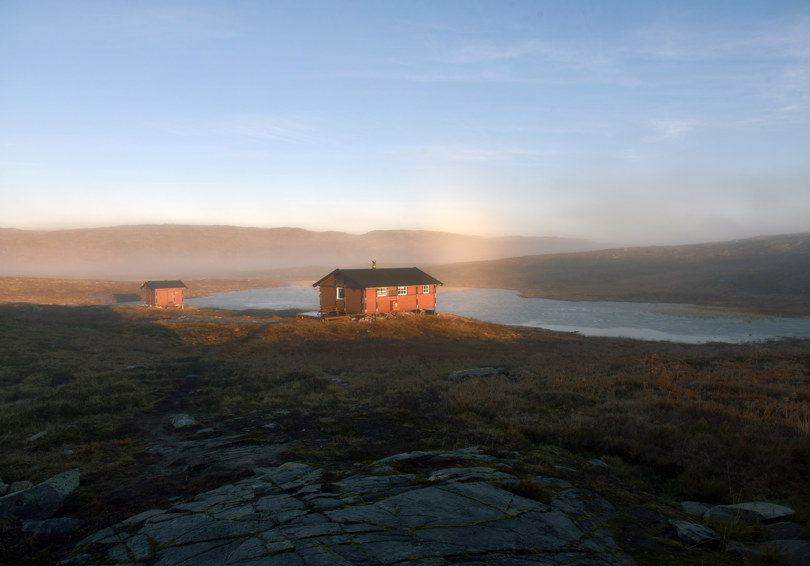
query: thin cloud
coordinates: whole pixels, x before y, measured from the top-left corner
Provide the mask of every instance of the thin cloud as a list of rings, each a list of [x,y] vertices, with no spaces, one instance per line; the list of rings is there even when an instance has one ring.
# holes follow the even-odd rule
[[[539,59],[566,67],[594,69],[611,68],[613,57],[601,47],[597,48],[587,42],[551,42],[530,40],[501,44],[487,43],[471,44],[452,50],[437,58],[437,62],[458,65],[472,65],[511,61],[526,58]]]
[[[494,69],[460,70],[455,69],[451,70],[442,70],[405,73],[402,77],[406,80],[417,82],[510,82],[517,80],[513,73],[505,69]]]
[[[753,123],[782,122],[805,115],[810,102],[810,16],[800,16],[795,18],[753,23],[746,28],[708,27],[656,27],[638,31],[633,34],[625,58],[633,56],[654,61],[657,69],[671,62],[678,64],[677,69],[692,73],[692,78],[681,76],[680,85],[707,85],[712,81],[712,88],[734,89],[744,93],[748,99],[757,103],[748,114],[748,119],[741,115],[737,120],[738,126]],[[689,134],[699,125],[695,121],[657,120],[652,124],[656,133],[643,139],[649,142],[680,139]],[[726,74],[706,73],[707,68],[723,68]],[[662,80],[651,75],[649,79],[654,82]]]
[[[532,41],[525,41],[527,42],[503,45],[481,44],[464,46],[440,58],[441,62],[456,64],[469,64],[488,63],[496,61],[510,60],[541,51],[543,46],[540,42]]]
[[[810,97],[810,67],[810,60],[808,63],[802,66],[796,65],[790,67],[786,69],[783,75],[783,87],[785,92],[795,96],[797,95],[806,99]]]
[[[231,38],[236,35],[229,21],[227,11],[211,6],[196,5],[189,7],[166,5],[146,5],[134,3],[123,5],[122,12],[112,10],[99,12],[99,23],[110,32],[122,37],[155,43],[164,43],[175,44],[192,40],[199,40]]]
[[[235,117],[216,125],[212,128],[214,132],[233,137],[248,138],[258,140],[305,143],[317,140],[322,136],[308,122],[295,118],[264,116],[241,116]]]
[[[778,21],[745,28],[725,28],[721,26],[704,27],[694,26],[655,26],[636,30],[628,35],[629,43],[624,46],[629,55],[651,59],[682,61],[701,61],[731,59],[742,59],[748,61],[810,60],[810,17],[789,21]]]
[[[650,122],[656,133],[643,139],[646,141],[653,141],[676,140],[681,139],[696,129],[699,124],[698,120],[690,119],[683,119],[668,118],[664,119],[655,119]]]
[[[407,78],[414,80],[449,81],[472,80],[562,85],[580,81],[622,84],[628,86],[638,85],[638,81],[619,66],[616,57],[619,53],[587,41],[548,41],[526,40],[500,43],[474,43],[448,50],[433,59],[432,64],[440,64],[440,69],[414,74]]]
[[[640,30],[631,35],[632,43],[628,50],[629,54],[653,60],[686,61],[701,61],[724,58],[738,54],[742,51],[747,51],[751,48],[752,39],[748,37],[736,37],[732,35],[725,35],[715,30],[710,31],[691,28],[663,27]]]
[[[805,61],[810,61],[810,15],[792,19],[788,22],[780,22],[769,27],[759,36],[760,42],[783,56]]]
[[[448,161],[482,162],[518,158],[531,158],[540,156],[541,152],[534,150],[513,147],[495,148],[491,148],[468,146],[449,146],[429,146],[422,149],[418,152],[431,158]]]
[[[322,140],[327,136],[308,120],[297,117],[269,116],[264,115],[241,115],[225,117],[217,120],[202,121],[193,123],[169,123],[151,124],[153,128],[175,136],[193,138],[214,136],[235,139],[271,142],[300,143],[310,143]]]

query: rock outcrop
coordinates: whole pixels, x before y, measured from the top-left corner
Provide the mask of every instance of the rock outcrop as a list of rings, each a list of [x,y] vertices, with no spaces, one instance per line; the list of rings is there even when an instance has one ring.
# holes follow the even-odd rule
[[[614,511],[611,503],[596,493],[561,482],[549,504],[515,494],[521,483],[510,471],[508,463],[470,449],[442,452],[415,452],[381,460],[363,470],[331,480],[324,471],[299,462],[288,462],[276,467],[255,469],[256,476],[220,487],[168,508],[147,511],[88,537],[77,545],[71,564],[103,564],[205,565],[214,564],[269,565],[326,564],[333,565],[518,563],[522,564],[626,566],[634,562],[616,544],[604,524]],[[429,468],[418,473],[397,470],[416,460]]]
[[[145,566],[272,565],[360,565],[399,564],[418,565],[485,564],[631,566],[634,562],[630,554],[637,543],[648,548],[669,537],[668,550],[703,548],[709,557],[723,554],[735,558],[778,556],[794,566],[810,566],[810,541],[798,539],[806,527],[786,520],[794,514],[791,508],[760,501],[727,506],[684,501],[683,510],[694,517],[692,521],[660,514],[643,515],[650,532],[638,534],[645,527],[621,527],[630,509],[624,500],[619,511],[602,495],[582,485],[574,485],[579,471],[565,466],[553,466],[573,480],[526,474],[526,466],[518,452],[502,452],[495,456],[470,448],[444,451],[416,451],[392,455],[346,473],[321,469],[293,460],[277,466],[253,465],[254,475],[161,508],[143,512],[83,539],[63,566],[77,566],[141,564]],[[712,528],[729,522],[763,524],[768,542],[741,543]],[[54,533],[64,526],[59,522],[29,522],[29,532]],[[582,460],[582,471],[604,468],[608,463]]]
[[[511,381],[515,381],[517,378],[504,368],[496,367],[482,367],[478,368],[453,371],[448,375],[447,380],[453,383],[461,383],[472,378],[499,378]]]

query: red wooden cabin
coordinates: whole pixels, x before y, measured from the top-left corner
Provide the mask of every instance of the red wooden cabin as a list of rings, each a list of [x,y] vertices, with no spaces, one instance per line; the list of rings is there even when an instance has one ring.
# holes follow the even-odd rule
[[[320,312],[326,316],[357,314],[361,315],[407,311],[436,310],[436,288],[443,283],[415,267],[403,268],[336,269],[312,285],[320,288]]]
[[[170,281],[147,281],[142,284],[140,288],[143,292],[145,302],[148,306],[167,307],[183,307],[183,290],[187,288],[185,284],[179,280],[172,280]]]

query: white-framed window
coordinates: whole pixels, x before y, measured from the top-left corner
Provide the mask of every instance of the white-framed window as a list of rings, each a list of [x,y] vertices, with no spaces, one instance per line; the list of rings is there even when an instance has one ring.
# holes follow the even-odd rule
[[[341,286],[337,286],[336,289],[336,299],[339,300],[345,300],[345,287]]]
[[[408,287],[406,286],[398,286],[397,289],[397,294],[400,295],[407,295],[408,293]]]
[[[387,287],[378,287],[377,290],[377,296],[379,297],[383,297],[388,295],[388,291]]]
[[[425,294],[429,294],[430,292],[430,285],[423,285],[422,288],[422,293]]]

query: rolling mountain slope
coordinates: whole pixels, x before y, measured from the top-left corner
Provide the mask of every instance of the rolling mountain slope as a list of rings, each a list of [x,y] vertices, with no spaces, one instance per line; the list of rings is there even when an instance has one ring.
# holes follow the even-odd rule
[[[784,314],[810,314],[810,232],[792,235],[760,237],[734,241],[681,246],[625,248],[579,253],[521,257],[490,261],[460,263],[435,267],[431,273],[449,285],[518,289],[528,296],[582,300],[605,300],[688,303],[737,307]]]

